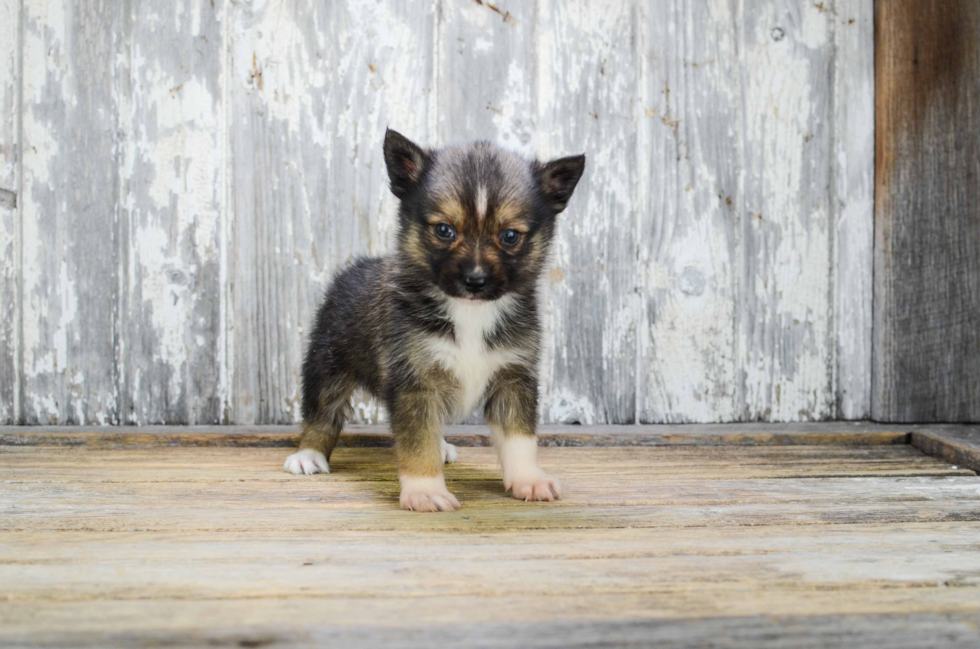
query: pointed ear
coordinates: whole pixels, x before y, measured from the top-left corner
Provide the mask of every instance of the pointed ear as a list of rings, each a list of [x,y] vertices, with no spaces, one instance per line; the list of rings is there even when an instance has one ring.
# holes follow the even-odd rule
[[[428,156],[426,152],[401,134],[391,129],[387,129],[384,144],[384,155],[393,194],[400,199],[405,198],[416,186],[428,161]]]
[[[543,164],[539,163],[540,179],[543,192],[557,214],[564,210],[584,170],[585,164],[585,154],[554,160]]]

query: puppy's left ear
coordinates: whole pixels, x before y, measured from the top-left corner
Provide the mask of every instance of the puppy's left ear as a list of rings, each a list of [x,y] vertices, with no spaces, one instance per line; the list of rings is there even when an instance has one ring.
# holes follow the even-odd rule
[[[428,160],[427,153],[407,138],[394,130],[387,129],[384,144],[384,155],[390,181],[391,190],[396,197],[403,199],[416,187],[422,175]]]
[[[571,197],[576,186],[583,173],[585,165],[585,154],[581,155],[562,158],[539,165],[540,181],[543,193],[556,213],[563,211]]]

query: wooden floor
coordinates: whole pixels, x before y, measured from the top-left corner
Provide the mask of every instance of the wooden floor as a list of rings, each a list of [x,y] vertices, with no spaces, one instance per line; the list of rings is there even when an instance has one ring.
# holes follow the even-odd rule
[[[714,437],[694,428],[686,446],[674,431],[671,446],[648,443],[660,433],[631,429],[628,445],[542,448],[541,464],[564,480],[565,501],[529,505],[504,496],[493,454],[481,437],[459,433],[459,462],[447,468],[447,483],[464,505],[457,513],[425,515],[399,511],[391,448],[340,448],[333,457],[331,475],[293,476],[279,470],[287,450],[256,431],[195,434],[169,428],[168,447],[154,442],[154,435],[32,433],[23,429],[2,429],[0,452],[0,646],[223,646],[554,647],[605,646],[820,647],[825,646],[980,647],[980,480],[974,470],[923,454],[905,430],[868,427],[850,435],[815,431],[807,443],[730,426]],[[589,429],[551,430],[552,442],[589,444]],[[969,429],[959,440],[969,446],[977,439]]]

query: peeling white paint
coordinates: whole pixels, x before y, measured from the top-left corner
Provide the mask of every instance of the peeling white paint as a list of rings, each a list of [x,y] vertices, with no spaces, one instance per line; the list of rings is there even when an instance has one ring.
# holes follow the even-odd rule
[[[872,4],[867,0],[830,3],[710,0],[706,3],[554,2],[510,6],[511,22],[480,3],[407,3],[367,0],[301,5],[292,0],[237,2],[186,0],[142,14],[114,44],[114,72],[104,81],[118,118],[114,160],[95,160],[92,167],[117,164],[121,192],[120,297],[119,381],[131,412],[121,413],[114,393],[85,404],[82,400],[106,369],[76,364],[87,296],[75,269],[80,254],[60,226],[73,205],[67,160],[80,159],[64,116],[87,110],[76,52],[81,21],[101,20],[91,9],[55,0],[25,4],[21,244],[16,243],[10,218],[0,222],[0,252],[22,245],[23,339],[24,409],[37,421],[147,422],[177,413],[195,423],[215,397],[231,422],[277,422],[298,419],[303,335],[331,274],[357,254],[382,254],[394,245],[396,203],[388,190],[380,143],[388,125],[432,146],[480,137],[543,159],[585,151],[587,172],[568,210],[560,216],[550,270],[542,282],[543,337],[540,414],[547,422],[789,420],[821,418],[867,414],[870,377],[870,278],[873,142]],[[354,399],[355,421],[383,421],[380,405],[362,394]],[[834,17],[857,16],[854,27]],[[0,279],[12,270],[0,260]]]
[[[11,44],[7,46],[0,45],[0,188],[3,192],[0,202],[0,402],[0,424],[17,423],[20,413],[20,368],[18,363],[20,343],[17,325],[20,321],[20,306],[17,297],[17,283],[20,275],[19,264],[20,242],[18,234],[18,211],[14,204],[20,192],[20,158],[18,94],[20,53],[16,45],[19,39],[20,3],[7,0],[0,0],[0,44]]]

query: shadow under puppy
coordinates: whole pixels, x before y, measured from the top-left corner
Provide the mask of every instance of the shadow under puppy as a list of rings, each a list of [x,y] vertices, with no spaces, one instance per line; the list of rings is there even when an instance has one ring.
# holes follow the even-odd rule
[[[364,387],[386,404],[394,437],[401,486],[400,507],[417,511],[451,511],[461,507],[457,499],[447,490],[441,466],[456,459],[455,448],[443,440],[443,424],[464,418],[482,403],[502,467],[505,487],[518,499],[550,501],[561,497],[561,483],[538,468],[536,432],[540,330],[536,289],[555,230],[556,215],[565,208],[585,167],[584,154],[544,163],[528,160],[484,142],[425,151],[395,131],[386,131],[384,153],[392,191],[399,200],[397,251],[384,257],[359,259],[336,276],[318,311],[303,366],[303,431],[299,451],[287,457],[283,468],[295,474],[329,472],[327,460],[351,411],[350,398],[356,387]]]

